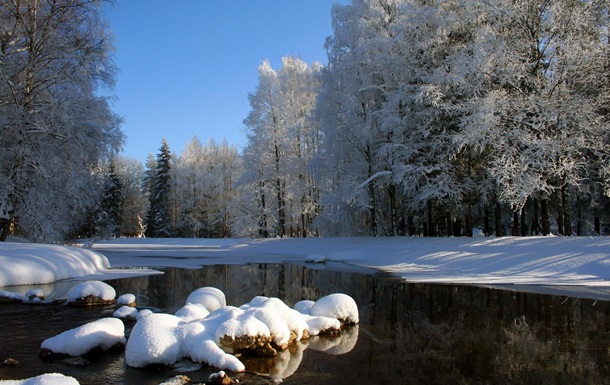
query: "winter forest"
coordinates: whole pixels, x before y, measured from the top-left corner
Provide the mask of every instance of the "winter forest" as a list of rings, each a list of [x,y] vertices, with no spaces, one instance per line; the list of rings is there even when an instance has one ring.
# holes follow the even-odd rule
[[[610,220],[610,169],[608,120],[610,116],[610,4],[605,0],[356,0],[332,8],[333,33],[325,42],[329,64],[309,63],[288,55],[277,69],[265,60],[258,69],[258,85],[248,96],[251,108],[244,120],[248,142],[241,152],[231,143],[202,142],[195,136],[179,154],[164,140],[145,163],[121,156],[121,118],[113,112],[110,98],[100,96],[100,88],[113,86],[112,35],[101,15],[102,0],[1,0],[0,14],[0,240],[12,233],[35,240],[50,241],[80,237],[143,236],[170,237],[446,236],[559,234],[568,235],[602,234]]]

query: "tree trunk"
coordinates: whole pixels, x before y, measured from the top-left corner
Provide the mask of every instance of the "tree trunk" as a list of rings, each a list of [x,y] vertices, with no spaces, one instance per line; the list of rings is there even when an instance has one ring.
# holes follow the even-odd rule
[[[449,237],[453,236],[454,235],[453,232],[452,217],[450,212],[446,212],[446,236]]]
[[[538,204],[538,200],[534,199],[532,202],[533,208],[533,213],[531,229],[531,235],[538,235],[540,231],[539,218]]]
[[[499,202],[496,203],[495,218],[495,228],[496,236],[500,237],[503,236],[502,219],[501,210],[501,206]]]
[[[521,230],[520,235],[525,237],[526,235],[527,237],[527,225],[525,212],[525,208],[523,208],[522,207],[520,216]]]
[[[546,236],[550,234],[550,214],[548,196],[544,195],[541,200],[540,204],[541,208],[541,229],[542,235]]]
[[[484,234],[485,236],[489,236],[491,235],[490,222],[490,213],[488,208],[486,206],[485,210],[484,219]]]
[[[520,233],[519,228],[519,222],[520,224],[519,217],[519,213],[515,211],[513,213],[513,218],[511,231],[511,235],[514,236],[519,236]]]
[[[428,217],[428,236],[436,236],[436,232],[434,229],[433,220],[432,203],[431,199],[427,201],[428,211],[427,213]]]
[[[564,218],[564,236],[571,236],[572,234],[571,218],[570,211],[569,195],[566,190],[567,186],[563,185],[561,193],[562,197],[563,212]]]

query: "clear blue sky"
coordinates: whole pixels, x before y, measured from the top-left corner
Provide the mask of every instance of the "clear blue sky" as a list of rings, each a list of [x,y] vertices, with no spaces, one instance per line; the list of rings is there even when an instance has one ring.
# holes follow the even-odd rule
[[[267,58],[274,69],[280,69],[282,56],[295,55],[309,63],[316,61],[326,64],[325,38],[332,34],[330,11],[335,2],[346,4],[346,0],[148,0],[116,0],[115,4],[105,9],[105,15],[111,26],[115,39],[115,62],[119,69],[116,88],[111,92],[117,97],[113,110],[124,118],[123,130],[128,138],[122,154],[144,161],[149,153],[157,153],[163,138],[167,138],[171,151],[180,154],[194,134],[204,143],[211,137],[219,144],[224,137],[241,150],[246,142],[243,121],[249,113],[248,93],[253,92],[257,84],[257,67]]]

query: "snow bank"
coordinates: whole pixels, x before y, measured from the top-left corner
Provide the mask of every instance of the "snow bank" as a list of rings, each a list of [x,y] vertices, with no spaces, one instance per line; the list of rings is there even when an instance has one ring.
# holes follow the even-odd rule
[[[567,286],[610,287],[610,237],[581,237],[534,236],[530,237],[465,237],[443,238],[411,237],[384,237],[248,239],[120,239],[100,242],[93,245],[94,249],[105,253],[113,265],[128,266],[164,265],[185,268],[198,268],[202,265],[257,263],[301,263],[307,260],[314,261],[323,259],[327,266],[348,271],[353,266],[390,272],[411,282],[425,282],[467,284],[505,284]],[[169,255],[180,258],[163,258]]]
[[[23,380],[0,380],[0,384],[5,385],[79,385],[78,381],[72,377],[65,376],[59,373],[52,373],[48,374],[45,374],[27,379]]]
[[[105,351],[117,344],[126,342],[123,322],[115,318],[104,318],[64,332],[56,336],[44,340],[40,348],[47,349],[55,353],[61,353],[73,356],[80,356],[85,354],[96,347],[100,347]]]
[[[100,254],[90,250],[64,246],[9,242],[0,242],[0,287],[16,285],[34,285],[50,283],[59,280],[90,275],[104,269],[108,269],[110,265],[107,258]]]

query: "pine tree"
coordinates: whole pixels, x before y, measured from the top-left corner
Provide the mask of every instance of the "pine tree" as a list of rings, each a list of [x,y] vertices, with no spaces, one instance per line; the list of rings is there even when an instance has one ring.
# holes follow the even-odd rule
[[[110,162],[108,172],[105,177],[104,186],[104,191],[101,199],[100,210],[97,221],[97,231],[99,235],[106,236],[119,236],[121,228],[123,213],[123,184],[117,172],[117,160],[113,158]]]
[[[163,139],[162,145],[156,158],[154,176],[151,181],[151,192],[149,196],[150,205],[147,223],[146,235],[149,237],[169,237],[173,236],[173,232],[171,220],[171,209],[170,205],[171,189],[171,177],[170,173],[171,165],[171,152],[166,139]]]

